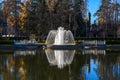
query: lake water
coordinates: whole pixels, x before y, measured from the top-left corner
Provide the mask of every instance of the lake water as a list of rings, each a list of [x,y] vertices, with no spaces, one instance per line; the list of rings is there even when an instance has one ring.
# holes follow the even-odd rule
[[[0,80],[120,80],[120,51],[104,50],[91,49],[89,50],[53,50],[49,49],[45,50],[41,49],[36,49],[38,50],[19,50],[11,51],[13,50],[5,51],[0,51]]]

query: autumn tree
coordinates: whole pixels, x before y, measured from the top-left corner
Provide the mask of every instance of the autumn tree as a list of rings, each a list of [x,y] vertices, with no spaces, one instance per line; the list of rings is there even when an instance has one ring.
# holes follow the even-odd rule
[[[97,16],[98,16],[99,23],[103,28],[104,26],[103,30],[104,29],[106,37],[112,37],[112,36],[116,37],[117,27],[118,23],[119,25],[118,19],[119,21],[119,15],[118,15],[120,12],[119,13],[120,8],[120,4],[116,1],[118,0],[112,0],[114,1],[108,0],[102,0],[102,3],[99,9],[95,14]]]
[[[20,29],[24,27],[23,26],[25,22],[24,23],[25,14],[26,12],[25,7],[21,2],[20,0],[7,0],[3,1],[4,5],[3,10],[4,16],[8,24],[8,29],[11,29],[7,31],[9,31],[8,34],[15,34],[16,36],[20,35]]]

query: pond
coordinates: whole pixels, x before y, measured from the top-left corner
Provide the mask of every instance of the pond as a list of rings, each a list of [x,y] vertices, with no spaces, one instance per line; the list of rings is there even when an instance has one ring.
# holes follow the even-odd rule
[[[120,80],[120,51],[116,50],[116,51],[109,50],[105,50],[101,49],[102,50],[97,49],[75,50],[57,50],[45,49],[47,50],[40,49],[37,49],[33,50],[16,50],[0,51],[0,80]]]

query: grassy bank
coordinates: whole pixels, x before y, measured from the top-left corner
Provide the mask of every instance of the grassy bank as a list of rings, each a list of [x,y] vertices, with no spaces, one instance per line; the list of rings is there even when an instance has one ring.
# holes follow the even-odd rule
[[[108,45],[120,45],[120,40],[107,40],[106,43]]]
[[[13,39],[7,38],[0,38],[0,45],[13,45]]]

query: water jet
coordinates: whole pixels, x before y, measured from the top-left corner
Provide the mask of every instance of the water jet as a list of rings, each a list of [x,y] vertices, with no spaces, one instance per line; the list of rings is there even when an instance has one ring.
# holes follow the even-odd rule
[[[61,47],[66,46],[75,45],[75,41],[72,33],[70,30],[65,30],[63,27],[59,27],[58,30],[51,30],[48,35],[46,41],[46,43],[44,43],[48,46],[47,47],[59,46],[63,46]]]

